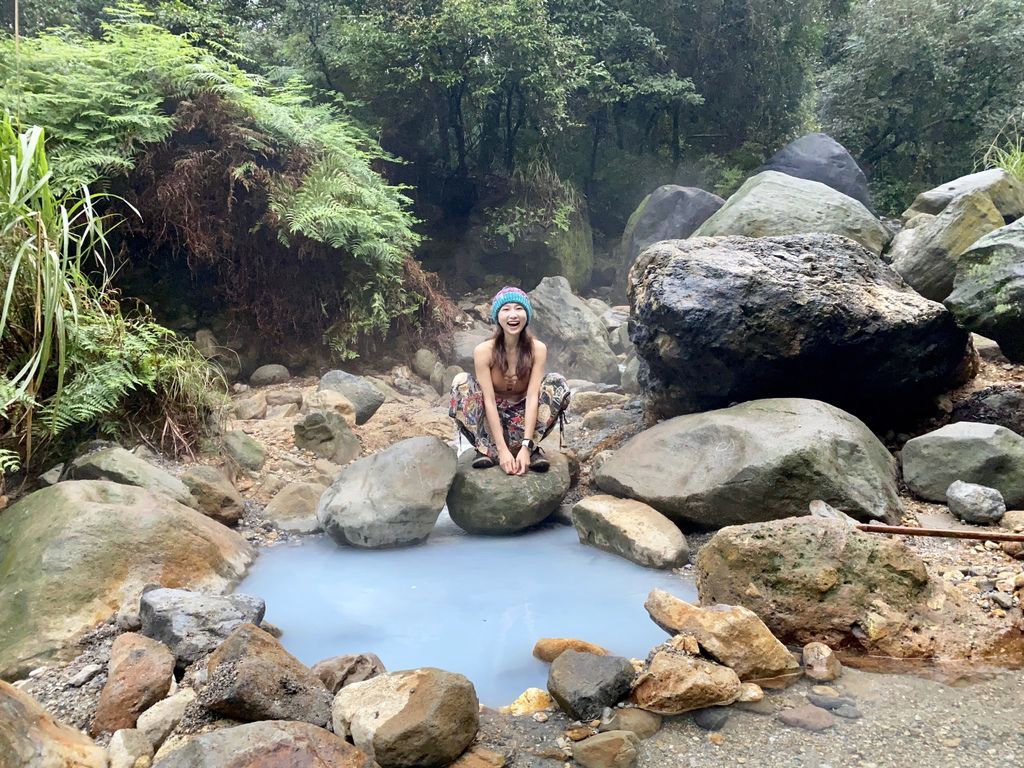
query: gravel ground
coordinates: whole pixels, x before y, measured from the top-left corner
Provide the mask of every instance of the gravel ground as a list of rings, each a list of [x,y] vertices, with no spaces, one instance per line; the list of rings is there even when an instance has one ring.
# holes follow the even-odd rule
[[[753,707],[763,713],[742,710],[742,704],[729,708],[729,719],[719,732],[708,732],[698,727],[690,714],[665,719],[661,731],[641,743],[636,768],[750,766],[833,768],[905,768],[916,764],[935,768],[1003,768],[1024,764],[1024,718],[1020,715],[1024,694],[1024,673],[1000,673],[983,680],[952,685],[920,677],[900,674],[877,674],[847,669],[841,678],[830,685],[855,702],[863,717],[855,720],[836,717],[834,727],[820,733],[785,725],[775,718],[774,711],[803,704],[812,683],[805,680],[782,692],[769,692],[763,702]],[[571,723],[555,712],[542,724],[527,716],[512,718],[490,713],[484,715],[478,744],[507,756],[509,768],[557,768],[567,760],[558,742]]]

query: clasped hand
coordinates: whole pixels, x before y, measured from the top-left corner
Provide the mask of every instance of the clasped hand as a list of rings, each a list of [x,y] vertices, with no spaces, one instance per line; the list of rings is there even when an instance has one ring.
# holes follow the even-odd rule
[[[524,446],[520,450],[517,455],[514,456],[511,451],[506,448],[499,451],[499,463],[502,469],[509,475],[522,475],[526,473],[528,469],[530,461],[530,450]]]

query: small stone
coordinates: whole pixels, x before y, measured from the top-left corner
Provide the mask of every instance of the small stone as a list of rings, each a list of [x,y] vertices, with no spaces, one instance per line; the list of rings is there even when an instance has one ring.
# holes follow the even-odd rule
[[[776,715],[777,719],[787,725],[811,731],[822,731],[834,726],[834,719],[831,713],[819,707],[808,704],[798,707],[781,711]]]
[[[630,707],[623,708],[607,708],[603,711],[601,720],[597,729],[602,732],[617,730],[631,731],[641,739],[646,739],[652,736],[660,730],[662,723],[661,716],[638,708]]]
[[[578,742],[572,750],[573,760],[584,768],[628,768],[633,765],[636,759],[639,742],[637,735],[629,731],[607,731]]]
[[[108,754],[110,762],[110,768],[144,768],[149,766],[154,753],[153,745],[149,741],[140,731],[133,729],[123,729],[115,732],[110,741],[108,748]]]
[[[764,697],[764,693],[760,686],[754,683],[742,683],[739,697],[737,701],[743,703],[750,703],[762,701]]]
[[[693,716],[694,723],[703,730],[716,731],[721,730],[729,719],[729,711],[724,707],[711,707],[694,711]]]
[[[609,651],[595,644],[582,640],[571,638],[540,638],[533,648],[533,656],[548,663],[553,662],[564,650],[569,650],[601,656],[609,656]]]
[[[836,716],[848,719],[860,719],[863,715],[855,705],[844,704],[832,710]]]
[[[947,501],[950,511],[959,518],[966,522],[983,525],[997,523],[1002,519],[1006,511],[1006,505],[1000,490],[976,484],[959,481],[952,482],[946,492]]]
[[[1009,611],[1013,606],[1013,596],[999,592],[990,592],[987,596],[994,602],[1002,608]]]
[[[821,685],[816,685],[811,687],[811,692],[821,696],[829,696],[836,697],[840,696],[839,690],[831,686]]]
[[[554,702],[549,693],[545,690],[537,688],[529,688],[510,704],[501,708],[501,712],[517,716],[537,713],[554,707]],[[547,720],[547,714],[543,718]]]
[[[803,649],[804,674],[814,680],[825,682],[834,680],[842,674],[842,665],[830,647],[820,642],[812,642],[805,645]]]
[[[102,671],[103,667],[99,664],[89,664],[84,667],[69,681],[69,685],[76,688],[81,687],[94,678],[98,673]]]
[[[709,733],[708,742],[716,746],[720,746],[724,743],[725,739],[721,733],[717,732]]]
[[[806,695],[807,700],[813,705],[828,710],[834,710],[841,706],[847,705],[854,706],[855,702],[849,698],[841,696],[826,696],[808,692]]]
[[[569,740],[576,742],[581,741],[595,734],[592,728],[585,726],[579,726],[581,727],[571,728],[565,731],[564,734]]]
[[[533,720],[539,723],[544,723],[548,721],[549,717],[548,713],[542,712],[535,712],[532,716]]]
[[[184,716],[186,709],[196,698],[195,690],[188,688],[184,688],[173,695],[158,702],[145,711],[139,716],[136,727],[155,748],[160,746],[176,728]]]

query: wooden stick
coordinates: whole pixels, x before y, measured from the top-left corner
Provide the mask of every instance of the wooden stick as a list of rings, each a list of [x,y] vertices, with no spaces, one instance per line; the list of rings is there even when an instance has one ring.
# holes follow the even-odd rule
[[[930,537],[943,537],[964,539],[1019,542],[1024,543],[1024,533],[974,531],[963,529],[936,529],[876,524],[855,524],[857,529],[867,532]]]

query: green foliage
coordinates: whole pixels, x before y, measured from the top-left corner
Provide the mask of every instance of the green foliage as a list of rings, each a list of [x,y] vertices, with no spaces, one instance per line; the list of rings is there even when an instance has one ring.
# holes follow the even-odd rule
[[[564,181],[548,163],[542,160],[535,160],[517,168],[511,178],[512,191],[508,202],[487,212],[489,231],[494,235],[504,239],[511,248],[520,238],[531,234],[543,236],[553,232],[568,232],[584,211],[585,201],[576,189],[570,182]]]
[[[0,326],[0,470],[11,472],[43,447],[81,429],[96,429],[107,434],[140,427],[140,417],[159,415],[178,437],[186,441],[215,403],[215,374],[191,346],[175,339],[172,333],[144,317],[126,318],[106,282],[107,234],[111,224],[97,213],[96,200],[85,186],[76,194],[56,194],[50,183],[52,176],[44,150],[44,132],[36,126],[20,133],[7,115],[0,122],[0,271],[4,292]],[[99,270],[96,284],[86,273],[91,265]]]
[[[849,34],[824,77],[822,93],[822,119],[826,129],[861,161],[875,188],[875,202],[883,211],[898,212],[907,205],[915,192],[970,172],[992,136],[1011,114],[1019,113],[1024,96],[1024,0],[895,0],[885,3],[860,1],[849,18]]]
[[[215,263],[235,258],[230,280],[245,272],[250,288],[283,289],[268,275],[259,276],[250,249],[239,245],[237,253],[225,253],[222,246],[230,239],[244,241],[245,232],[213,232],[210,228],[227,226],[216,209],[189,215],[195,197],[208,195],[210,183],[222,183],[210,175],[222,168],[228,179],[220,202],[226,217],[239,194],[256,200],[256,219],[237,222],[249,229],[269,228],[290,258],[315,253],[334,261],[329,277],[339,282],[316,301],[320,318],[310,330],[331,326],[347,329],[333,340],[351,354],[349,329],[383,334],[395,319],[412,317],[420,308],[421,294],[402,288],[403,266],[418,241],[401,189],[387,184],[372,166],[389,160],[370,137],[332,106],[312,104],[308,89],[295,82],[275,86],[181,37],[137,20],[130,6],[120,11],[121,23],[104,25],[101,40],[66,33],[42,35],[21,41],[21,56],[14,57],[14,41],[0,39],[0,101],[12,105],[22,121],[46,125],[57,190],[73,189],[83,184],[113,184],[138,172],[141,160],[147,162],[164,147],[183,150],[158,183],[176,185],[171,201],[153,207],[181,213],[177,220],[166,220],[152,230],[192,248],[194,258]],[[154,224],[155,212],[150,208],[145,225]],[[175,140],[189,133],[183,149]],[[139,199],[139,209],[153,200]]]
[[[1024,182],[1024,132],[1021,127],[1024,122],[1024,112],[1019,117],[1014,116],[1003,128],[989,146],[982,159],[982,165],[986,168],[1000,168]]]

